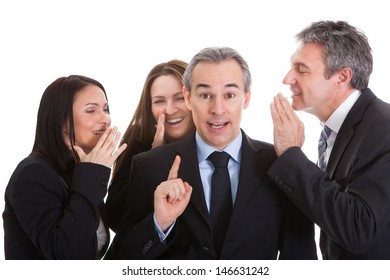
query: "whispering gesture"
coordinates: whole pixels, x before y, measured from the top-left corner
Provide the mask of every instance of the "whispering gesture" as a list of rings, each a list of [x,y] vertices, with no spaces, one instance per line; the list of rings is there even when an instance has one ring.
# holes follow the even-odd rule
[[[173,223],[183,212],[189,203],[192,192],[192,188],[187,182],[183,182],[182,179],[178,178],[178,172],[180,165],[181,160],[180,156],[176,156],[176,157],[170,170],[167,181],[162,182],[156,189],[154,193],[154,208],[156,220],[161,230],[166,231]]]
[[[271,112],[274,125],[274,147],[278,157],[291,147],[302,147],[305,138],[304,133],[304,126],[302,122],[298,117],[286,98],[279,93],[278,95],[274,97],[274,101],[271,105]]]
[[[162,112],[159,116],[158,121],[156,127],[156,131],[154,139],[152,144],[152,148],[155,148],[164,144],[165,126],[165,114],[163,113]]]
[[[113,128],[107,128],[103,135],[102,135],[94,148],[87,155],[83,150],[83,149],[75,145],[74,148],[77,153],[79,157],[81,162],[90,162],[103,165],[109,168],[111,168],[113,164],[117,158],[126,148],[126,144],[122,144],[117,150],[116,148],[120,139],[121,133],[119,132],[117,126]]]

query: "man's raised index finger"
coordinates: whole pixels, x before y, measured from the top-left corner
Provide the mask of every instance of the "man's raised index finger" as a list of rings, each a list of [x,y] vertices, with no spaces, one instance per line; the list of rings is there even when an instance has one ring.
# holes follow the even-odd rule
[[[180,165],[181,159],[179,155],[178,154],[175,158],[175,159],[169,172],[168,179],[169,180],[173,179],[177,179],[178,177],[178,173]]]

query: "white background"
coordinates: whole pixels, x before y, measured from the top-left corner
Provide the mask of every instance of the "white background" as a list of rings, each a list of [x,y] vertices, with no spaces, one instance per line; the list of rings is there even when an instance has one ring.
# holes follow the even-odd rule
[[[31,152],[34,139],[37,112],[41,96],[46,87],[58,77],[73,74],[81,74],[97,79],[106,88],[111,110],[112,124],[118,126],[123,133],[126,128],[138,101],[146,75],[155,64],[175,58],[188,61],[202,48],[212,46],[228,46],[237,50],[247,61],[251,70],[253,79],[251,104],[243,115],[242,128],[253,138],[272,142],[272,123],[269,107],[274,95],[280,91],[290,97],[289,87],[282,85],[282,80],[289,68],[291,55],[295,50],[294,35],[313,21],[324,20],[345,20],[363,30],[369,39],[374,54],[374,69],[369,86],[378,97],[390,102],[385,84],[388,78],[387,68],[390,62],[388,33],[390,25],[388,10],[378,1],[347,0],[343,1],[285,0],[262,1],[202,0],[191,1],[165,0],[122,1],[118,0],[102,1],[84,1],[80,0],[56,1],[0,0],[0,88],[2,100],[0,150],[2,164],[0,176],[0,193],[4,192],[10,176],[18,163]],[[320,123],[315,117],[304,113],[299,113],[306,126],[306,141],[303,148],[308,157],[315,162]],[[0,232],[0,259],[4,259],[3,249],[3,228]],[[4,200],[0,199],[1,213],[4,208]]]

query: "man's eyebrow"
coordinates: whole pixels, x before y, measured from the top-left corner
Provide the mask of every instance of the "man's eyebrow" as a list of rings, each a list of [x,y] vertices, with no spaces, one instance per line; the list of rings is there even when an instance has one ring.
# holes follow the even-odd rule
[[[196,85],[196,89],[199,88],[210,88],[210,85],[202,83],[200,83]],[[225,88],[236,87],[234,88],[239,88],[239,86],[235,83],[228,83],[230,84],[226,84],[225,87]]]
[[[236,83],[231,83],[226,85],[225,84],[225,88],[230,87],[240,88],[239,87]]]
[[[204,83],[200,83],[196,85],[196,89],[201,88],[210,88],[210,85]]]
[[[309,66],[302,62],[297,62],[292,65],[299,67],[303,67],[307,69],[309,69]]]

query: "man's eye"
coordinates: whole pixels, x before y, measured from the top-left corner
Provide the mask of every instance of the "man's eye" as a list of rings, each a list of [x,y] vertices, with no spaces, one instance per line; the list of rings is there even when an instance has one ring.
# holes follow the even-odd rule
[[[200,94],[200,97],[203,99],[210,99],[210,95],[206,93],[202,93],[204,94]]]
[[[300,73],[306,73],[307,72],[307,68],[302,65],[298,65],[300,66],[297,66],[297,72]]]
[[[226,96],[227,99],[230,99],[235,97],[235,94],[233,93],[227,93]]]

